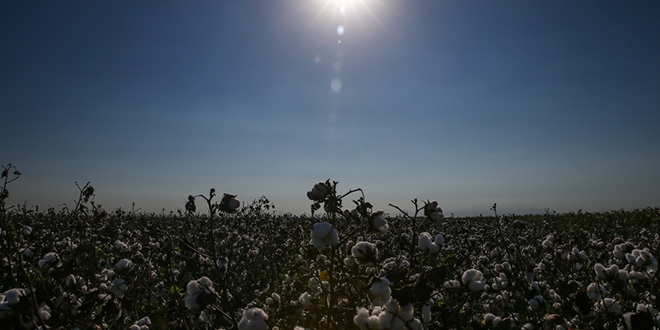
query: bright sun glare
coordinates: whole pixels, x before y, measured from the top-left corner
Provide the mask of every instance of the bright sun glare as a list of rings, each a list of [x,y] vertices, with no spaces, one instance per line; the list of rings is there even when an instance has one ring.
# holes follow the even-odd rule
[[[316,23],[320,20],[329,18],[335,21],[339,19],[344,22],[350,20],[352,24],[362,25],[369,23],[364,21],[366,17],[373,22],[380,24],[380,22],[376,13],[379,7],[383,7],[383,3],[379,0],[319,0],[320,6],[312,22],[313,24]],[[343,34],[343,25],[341,31],[337,31],[340,35]]]

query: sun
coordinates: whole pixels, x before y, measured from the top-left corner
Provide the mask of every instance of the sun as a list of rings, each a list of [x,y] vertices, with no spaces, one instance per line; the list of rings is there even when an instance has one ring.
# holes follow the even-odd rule
[[[386,6],[382,0],[318,0],[318,9],[312,21],[312,25],[324,20],[329,19],[334,22],[338,21],[345,22],[350,21],[351,24],[358,25],[362,25],[375,23],[381,25],[379,14]]]

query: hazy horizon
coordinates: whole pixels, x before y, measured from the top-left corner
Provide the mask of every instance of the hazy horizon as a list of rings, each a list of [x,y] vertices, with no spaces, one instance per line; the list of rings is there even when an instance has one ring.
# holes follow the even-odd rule
[[[74,181],[82,185],[88,181],[96,188],[96,199],[106,210],[139,208],[148,213],[183,209],[188,195],[205,194],[213,187],[220,193],[232,193],[247,204],[265,194],[281,213],[310,213],[306,193],[317,181],[336,180],[340,192],[361,187],[374,208],[397,214],[388,202],[411,211],[410,199],[437,200],[447,216],[487,215],[495,202],[501,214],[543,213],[546,208],[556,212],[626,210],[660,206],[660,60],[660,2],[568,1],[539,2],[324,0],[288,0],[261,2],[201,1],[44,2],[11,0],[0,3],[0,62],[0,106],[2,113],[0,164],[13,163],[24,175],[9,186],[8,205],[71,206],[79,194]],[[352,209],[350,196],[343,204]]]

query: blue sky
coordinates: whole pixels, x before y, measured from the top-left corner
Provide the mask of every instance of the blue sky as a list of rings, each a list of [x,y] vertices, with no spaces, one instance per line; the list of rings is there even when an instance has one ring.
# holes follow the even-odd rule
[[[24,175],[10,186],[10,204],[49,206],[72,205],[78,191],[74,183],[91,181],[96,189],[96,201],[109,210],[132,207],[153,211],[182,209],[189,194],[207,193],[209,188],[237,194],[246,203],[266,194],[281,212],[304,213],[310,209],[305,193],[315,182],[329,178],[339,181],[340,191],[361,187],[375,207],[396,215],[389,202],[410,210],[411,198],[438,200],[447,214],[468,215],[488,214],[494,202],[503,213],[542,213],[545,208],[558,211],[629,209],[660,205],[660,1],[380,1],[376,0],[188,1],[7,1],[0,2],[0,56],[1,162],[15,164]]]

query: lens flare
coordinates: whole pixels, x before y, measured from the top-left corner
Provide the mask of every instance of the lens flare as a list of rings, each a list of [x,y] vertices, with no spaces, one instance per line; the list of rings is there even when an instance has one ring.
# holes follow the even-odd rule
[[[340,92],[342,87],[342,83],[340,78],[333,78],[331,82],[331,90],[336,93]]]

